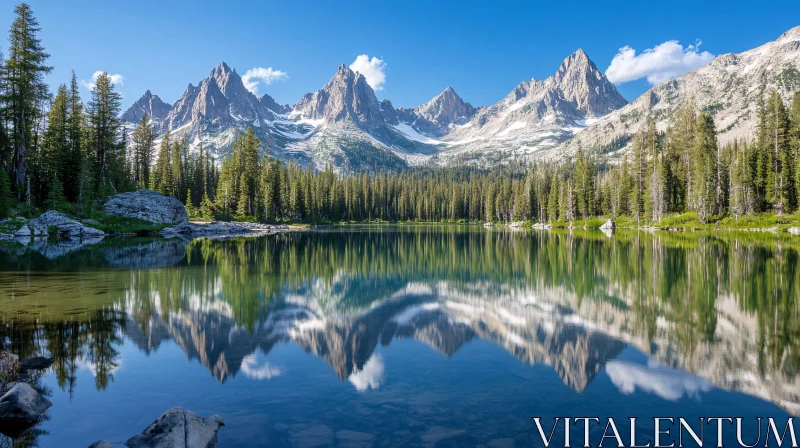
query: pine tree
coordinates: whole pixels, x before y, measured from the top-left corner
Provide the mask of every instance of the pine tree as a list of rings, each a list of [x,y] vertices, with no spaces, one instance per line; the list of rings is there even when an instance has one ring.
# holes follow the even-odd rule
[[[128,177],[124,169],[125,155],[125,143],[120,137],[122,130],[122,124],[119,118],[121,106],[121,95],[115,91],[108,73],[104,72],[97,77],[92,93],[92,99],[89,104],[89,114],[93,169],[96,189],[108,185],[113,192],[123,188],[122,184]]]
[[[0,167],[0,219],[2,219],[10,216],[13,200],[13,199],[9,172],[8,174],[4,168]]]
[[[195,218],[196,216],[197,211],[194,206],[193,203],[191,193],[191,189],[188,189],[186,197],[185,206],[186,212],[190,219]]]
[[[78,81],[75,73],[73,69],[69,88],[67,138],[70,146],[69,153],[67,160],[63,161],[62,167],[63,177],[63,187],[65,199],[70,202],[79,202],[82,191],[81,174],[85,158],[83,143],[83,136],[86,132],[86,122],[83,109],[83,105],[80,98]]]
[[[697,118],[696,108],[692,102],[687,102],[678,109],[673,116],[666,135],[666,171],[667,175],[665,180],[666,192],[667,211],[674,212],[684,212],[687,208],[687,202],[692,185],[691,178],[691,155],[696,134]]]
[[[645,180],[647,176],[647,166],[646,151],[647,139],[646,135],[643,131],[636,134],[633,139],[630,157],[632,188],[630,198],[629,209],[632,215],[636,220],[638,225],[644,212],[645,198]]]
[[[790,139],[790,150],[795,160],[794,172],[795,178],[795,197],[796,207],[800,206],[800,92],[795,92],[793,96],[790,112],[790,124],[791,122],[789,141]]]
[[[5,65],[6,85],[5,100],[11,124],[11,142],[13,149],[13,158],[11,166],[11,174],[17,189],[18,198],[25,187],[30,159],[36,151],[34,134],[42,115],[42,103],[49,98],[47,85],[44,81],[44,75],[52,72],[52,67],[47,65],[49,54],[45,52],[40,40],[37,36],[40,30],[38,22],[34,17],[30,8],[26,3],[22,3],[14,8],[15,18],[9,31],[9,56]]]
[[[56,206],[52,201],[64,201],[62,186],[67,176],[62,170],[71,155],[71,146],[68,140],[68,93],[65,85],[61,85],[52,103],[48,116],[41,157],[41,176],[39,180],[40,188],[49,193],[57,190],[57,197],[48,196],[52,207]]]
[[[778,214],[789,208],[794,189],[793,180],[793,162],[789,144],[789,118],[782,99],[776,90],[772,90],[767,101],[765,127],[761,136],[760,146],[767,160],[765,163],[767,172],[766,183],[765,200],[770,203]]]
[[[172,180],[172,172],[170,160],[171,151],[170,133],[168,129],[162,139],[155,167],[151,177],[151,189],[160,192],[171,196],[173,187]]]
[[[717,161],[716,157],[717,151],[717,146],[715,126],[712,117],[706,112],[702,112],[697,115],[696,133],[691,156],[691,167],[689,171],[691,182],[690,186],[689,205],[691,210],[697,212],[702,222],[707,222],[710,215],[719,212],[719,205],[716,201],[717,182],[716,171]]]
[[[559,203],[559,198],[560,184],[557,173],[553,173],[551,180],[547,209],[549,222],[553,222],[558,221],[559,217],[559,213],[560,208]]]
[[[647,181],[645,203],[646,215],[655,222],[659,221],[666,209],[666,187],[665,183],[666,175],[666,169],[658,132],[656,126],[654,118],[650,114],[647,124],[646,140],[649,178]]]
[[[176,138],[171,147],[171,151],[169,163],[171,189],[169,194],[177,198],[185,197],[184,188],[185,187],[183,175],[184,175],[183,162],[183,148],[186,143]]]
[[[132,138],[133,177],[133,181],[137,188],[144,189],[150,185],[150,175],[153,153],[155,136],[149,122],[148,114],[143,114],[139,124],[134,130]]]

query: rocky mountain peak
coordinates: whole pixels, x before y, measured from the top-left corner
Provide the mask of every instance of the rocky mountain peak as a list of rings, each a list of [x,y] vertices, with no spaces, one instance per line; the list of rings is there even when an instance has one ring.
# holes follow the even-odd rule
[[[335,122],[349,119],[360,125],[368,125],[377,120],[382,122],[382,116],[380,104],[374,92],[362,74],[354,72],[344,65],[340,65],[336,73],[326,85],[309,98],[304,97],[296,106],[293,113],[312,119],[324,119]]]
[[[192,114],[193,120],[205,119],[213,122],[217,119],[227,117],[229,113],[229,104],[227,99],[219,87],[216,79],[211,77],[202,82],[192,108]]]
[[[415,108],[414,111],[420,117],[444,127],[469,119],[474,115],[475,109],[471,104],[464,102],[462,98],[458,95],[452,87],[447,87],[445,90],[428,102]]]
[[[147,90],[142,97],[135,102],[121,117],[123,121],[137,124],[145,113],[152,121],[159,122],[165,119],[168,115],[172,106],[160,99],[157,95],[153,95],[150,90]]]
[[[336,75],[338,77],[350,77],[354,75],[354,72],[348,67],[345,64],[341,64],[338,69]]]
[[[223,61],[210,72],[210,77],[217,77],[228,74],[232,73],[233,71],[227,64],[227,63]]]
[[[796,40],[800,40],[800,26],[796,26],[796,27],[790,29],[783,33],[779,38],[779,40],[789,40],[787,39]]]
[[[553,78],[557,86],[563,93],[564,98],[574,104],[576,109],[589,116],[600,117],[627,104],[627,100],[622,97],[614,86],[596,66],[582,49],[578,49],[564,60]]]

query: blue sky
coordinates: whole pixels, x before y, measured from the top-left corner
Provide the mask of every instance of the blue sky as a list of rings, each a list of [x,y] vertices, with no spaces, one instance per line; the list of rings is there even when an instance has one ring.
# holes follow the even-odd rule
[[[196,84],[223,60],[243,75],[249,70],[273,80],[269,85],[262,81],[256,87],[259,94],[268,93],[281,103],[295,103],[304,93],[315,91],[328,81],[341,63],[349,65],[361,54],[378,63],[366,66],[386,76],[382,86],[374,75],[371,82],[382,87],[377,96],[392,100],[395,106],[415,106],[428,100],[449,86],[474,105],[494,104],[524,79],[549,77],[567,55],[582,47],[604,72],[623,46],[635,49],[635,57],[617,61],[618,90],[630,101],[648,89],[647,75],[657,80],[722,53],[743,51],[777,38],[783,32],[800,24],[800,1],[740,2],[691,1],[633,2],[389,1],[213,1],[140,0],[135,2],[28,0],[42,27],[41,37],[56,70],[47,79],[52,86],[68,81],[72,69],[89,84],[93,73],[102,69],[118,76],[126,107],[149,89],[171,104],[180,97],[189,82]],[[0,28],[7,29],[12,19],[12,2],[3,2],[0,11]],[[647,60],[638,59],[642,52],[674,39],[680,44],[663,46]],[[661,66],[676,58],[683,59],[669,67]],[[699,50],[686,47],[702,40]],[[4,53],[8,41],[0,41]]]

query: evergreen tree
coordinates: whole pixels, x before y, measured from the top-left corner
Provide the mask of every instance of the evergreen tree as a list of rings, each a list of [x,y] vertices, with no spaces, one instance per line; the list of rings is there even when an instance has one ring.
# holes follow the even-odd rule
[[[13,158],[11,166],[11,174],[20,197],[26,183],[30,159],[36,151],[35,131],[42,116],[42,103],[49,98],[47,86],[44,80],[44,75],[50,73],[53,68],[47,65],[49,55],[45,51],[38,36],[40,30],[38,22],[34,17],[30,8],[26,3],[22,3],[14,8],[15,18],[9,31],[9,55],[5,65],[5,93],[4,98],[11,124],[10,128],[13,151]]]
[[[119,118],[120,113],[121,95],[115,91],[108,73],[104,72],[97,77],[92,93],[92,99],[89,104],[90,136],[91,140],[93,173],[96,189],[108,185],[112,191],[124,188],[123,183],[129,178],[124,168],[125,160],[125,141],[120,138],[122,133],[122,124]]]
[[[155,136],[149,122],[148,114],[143,114],[139,124],[134,130],[132,137],[133,179],[132,180],[137,188],[144,189],[150,185],[150,175],[153,153]]]
[[[10,216],[13,203],[13,197],[11,188],[10,175],[4,168],[0,167],[0,219],[6,218]]]
[[[692,163],[689,171],[691,183],[688,196],[690,209],[697,212],[702,222],[707,222],[709,215],[719,212],[719,205],[716,201],[717,182],[716,171],[717,161],[716,157],[717,151],[716,133],[713,120],[708,112],[700,112],[697,116],[696,133],[691,157]]]
[[[793,208],[794,191],[793,158],[790,150],[789,131],[790,133],[789,118],[784,103],[777,91],[771,90],[766,107],[764,128],[760,137],[759,145],[766,159],[763,163],[767,172],[765,186],[765,200],[780,214],[787,209]]]
[[[67,115],[68,119],[67,132],[67,139],[69,143],[69,155],[62,165],[63,176],[62,181],[65,199],[70,202],[79,202],[82,193],[81,174],[85,158],[83,143],[83,135],[87,132],[83,106],[80,98],[78,81],[73,69],[70,83]]]
[[[172,175],[172,169],[170,160],[171,156],[171,152],[170,132],[168,130],[162,139],[155,167],[151,177],[151,189],[160,192],[164,194],[171,195],[173,190]]]
[[[185,208],[188,216],[191,219],[196,217],[197,211],[194,206],[193,203],[191,194],[191,190],[190,188],[187,192],[185,204]]]
[[[48,116],[41,157],[41,175],[39,187],[47,193],[55,191],[56,197],[49,196],[51,203],[55,200],[64,201],[62,186],[67,175],[61,170],[66,164],[71,155],[71,146],[68,140],[68,92],[65,85],[61,85],[52,103]]]

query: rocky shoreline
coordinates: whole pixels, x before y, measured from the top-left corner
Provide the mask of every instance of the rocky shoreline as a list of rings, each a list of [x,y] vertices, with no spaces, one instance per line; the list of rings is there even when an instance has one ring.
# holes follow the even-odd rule
[[[35,426],[43,419],[47,418],[43,415],[54,404],[42,395],[36,386],[35,377],[30,375],[31,371],[41,372],[49,368],[56,358],[34,357],[20,361],[17,356],[6,352],[0,352],[0,420],[0,433],[17,439]],[[221,417],[215,414],[207,418],[203,418],[181,407],[172,407],[159,417],[141,433],[128,439],[123,445],[129,448],[160,448],[193,447],[214,448],[218,443],[217,433],[224,423]],[[98,440],[88,448],[114,448],[113,444],[104,440]]]
[[[107,201],[103,211],[109,216],[139,219],[157,225],[171,225],[158,232],[159,237],[190,239],[199,238],[224,239],[248,236],[260,236],[300,229],[286,225],[270,225],[257,223],[235,222],[190,222],[184,206],[178,199],[148,190],[139,190],[134,192],[118,194]],[[72,244],[89,245],[98,243],[105,237],[114,235],[91,226],[99,224],[90,220],[77,221],[55,210],[50,210],[36,218],[28,221],[17,219],[13,222],[21,221],[21,225],[12,232],[0,232],[0,240],[15,240],[26,245],[34,241],[54,237],[60,241]],[[10,218],[0,222],[9,224]]]

